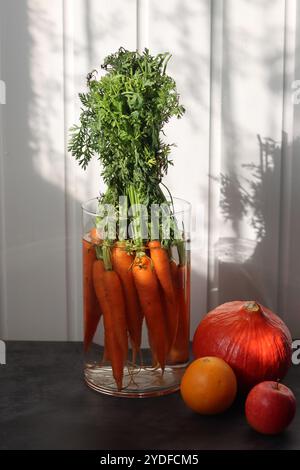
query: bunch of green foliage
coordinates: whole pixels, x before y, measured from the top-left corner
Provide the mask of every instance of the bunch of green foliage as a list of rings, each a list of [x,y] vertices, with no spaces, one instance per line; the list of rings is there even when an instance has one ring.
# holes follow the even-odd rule
[[[72,127],[69,150],[85,170],[92,157],[97,157],[101,164],[102,170],[101,174],[107,187],[98,202],[114,206],[116,215],[123,215],[123,210],[119,205],[119,196],[127,197],[130,205],[137,207],[140,203],[148,207],[148,216],[151,212],[151,205],[166,203],[167,199],[162,189],[162,179],[171,163],[170,154],[172,145],[164,141],[163,127],[173,116],[180,118],[185,110],[180,104],[175,82],[165,71],[171,55],[167,53],[152,56],[146,48],[142,54],[121,49],[105,58],[102,67],[107,74],[98,79],[96,70],[88,74],[87,81],[88,92],[79,94],[82,105],[79,124]],[[128,223],[132,222],[134,246],[143,246],[143,237],[141,231],[141,216],[139,212],[129,217]],[[164,237],[162,218],[158,222],[161,239],[166,246],[175,241],[177,226],[170,209],[171,240]],[[181,242],[176,242],[179,253],[183,251]],[[148,233],[151,233],[152,223],[148,221]],[[119,240],[123,236],[119,226],[118,235]]]
[[[79,124],[72,128],[69,150],[85,170],[93,155],[97,157],[102,165],[102,176],[107,186],[107,191],[102,197],[102,201],[117,206],[119,195],[130,195],[134,190],[135,200],[145,204],[160,203],[165,200],[160,184],[171,163],[170,156],[171,145],[163,141],[163,126],[174,116],[180,118],[185,110],[180,104],[175,82],[165,71],[170,57],[168,53],[152,56],[146,48],[142,54],[121,49],[105,58],[102,67],[107,73],[98,80],[96,70],[89,74],[87,78],[88,91],[79,95],[82,105]]]

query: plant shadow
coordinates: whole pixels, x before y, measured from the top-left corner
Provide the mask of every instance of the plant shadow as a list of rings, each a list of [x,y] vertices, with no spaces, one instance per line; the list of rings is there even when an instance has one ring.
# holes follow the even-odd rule
[[[241,174],[234,170],[227,173],[221,173],[218,178],[212,178],[220,184],[220,203],[219,207],[224,223],[231,225],[234,236],[228,237],[220,237],[215,248],[215,276],[211,288],[218,289],[218,304],[237,299],[244,300],[256,300],[277,312],[284,318],[296,319],[296,311],[299,303],[296,299],[300,278],[298,266],[300,261],[299,249],[295,248],[300,235],[299,205],[300,199],[300,189],[297,181],[300,168],[299,158],[300,146],[300,138],[287,145],[287,136],[283,133],[282,142],[276,142],[273,138],[257,136],[259,157],[257,161],[241,165]],[[291,158],[291,179],[287,181],[283,177],[283,158]],[[252,237],[244,237],[241,224],[247,225]],[[294,332],[300,330],[294,320],[289,321]],[[284,195],[288,194],[288,205],[282,205]],[[289,224],[286,225],[284,215],[289,210]],[[284,265],[289,265],[288,273],[284,273]],[[289,187],[284,187],[284,182]]]

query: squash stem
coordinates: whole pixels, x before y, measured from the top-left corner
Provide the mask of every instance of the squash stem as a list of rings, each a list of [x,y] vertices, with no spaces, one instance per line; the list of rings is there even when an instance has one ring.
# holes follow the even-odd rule
[[[245,308],[249,311],[254,312],[261,311],[261,307],[260,306],[257,302],[253,301],[249,302],[248,301],[245,305]]]

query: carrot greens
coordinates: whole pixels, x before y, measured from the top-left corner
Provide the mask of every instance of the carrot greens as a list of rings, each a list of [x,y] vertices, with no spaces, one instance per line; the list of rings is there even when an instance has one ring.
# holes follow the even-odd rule
[[[139,199],[140,203],[149,206],[165,202],[166,198],[160,186],[163,177],[172,163],[170,156],[172,144],[166,143],[163,138],[163,127],[173,116],[180,118],[184,112],[184,108],[179,102],[179,97],[174,79],[165,73],[170,56],[168,53],[152,56],[146,48],[143,53],[128,51],[122,48],[105,58],[102,68],[107,73],[99,78],[95,70],[87,76],[88,91],[79,95],[82,105],[79,124],[72,127],[69,150],[83,168],[87,167],[92,157],[97,157],[102,165],[102,176],[107,186],[107,191],[101,196],[101,202],[112,204],[118,209],[119,196],[124,195]]]

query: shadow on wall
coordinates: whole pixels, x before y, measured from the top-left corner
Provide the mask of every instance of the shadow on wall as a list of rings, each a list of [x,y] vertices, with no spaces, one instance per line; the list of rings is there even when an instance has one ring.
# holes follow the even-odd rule
[[[262,138],[258,134],[259,164],[249,163],[241,166],[247,173],[242,176],[233,171],[227,174],[221,174],[217,179],[221,187],[220,208],[224,221],[231,223],[235,236],[220,238],[216,247],[216,264],[215,269],[216,279],[212,287],[219,290],[219,304],[235,299],[246,300],[256,300],[276,311],[282,316],[290,319],[292,331],[295,331],[299,305],[297,298],[300,284],[300,256],[297,244],[300,236],[300,189],[298,181],[300,170],[300,139],[295,140],[289,148],[284,148],[287,136],[283,135],[283,144],[277,142],[270,138]],[[292,166],[292,180],[285,183],[290,185],[291,196],[290,217],[291,223],[289,227],[282,227],[281,199],[282,159],[287,157],[288,150],[292,152],[293,157]],[[282,231],[287,231],[289,242],[289,259],[283,261],[289,265],[288,279],[282,279],[280,273],[282,261],[280,257]],[[253,239],[243,238],[240,233],[240,223],[243,219],[251,226],[255,235]],[[282,302],[283,293],[288,302]]]
[[[65,226],[65,194],[62,186],[64,182],[63,127],[63,90],[60,71],[50,74],[50,70],[61,51],[61,44],[58,35],[59,28],[52,19],[48,20],[43,14],[43,7],[34,11],[34,3],[13,1],[1,3],[1,22],[5,23],[5,41],[3,49],[3,73],[7,88],[7,102],[3,111],[3,125],[5,153],[3,157],[4,181],[5,255],[6,282],[2,285],[7,307],[0,315],[4,318],[7,325],[4,335],[9,339],[40,340],[65,340],[68,336],[68,323],[65,278],[66,241]],[[50,47],[48,61],[44,63],[42,50],[45,44]],[[47,181],[44,176],[48,172],[52,177],[52,181]]]
[[[247,177],[239,177],[235,172],[220,175],[221,191],[220,209],[225,221],[231,221],[236,237],[220,239],[218,246],[218,265],[220,302],[238,298],[244,300],[253,298],[269,306],[275,307],[276,289],[273,271],[274,263],[263,262],[278,256],[273,251],[274,247],[273,243],[269,243],[269,238],[273,236],[276,230],[276,220],[273,216],[270,198],[274,193],[274,181],[278,181],[280,173],[281,147],[271,139],[262,139],[258,135],[259,151],[259,164],[249,163],[241,166],[247,170]],[[239,232],[239,226],[243,219],[250,223],[257,237],[251,240],[242,238]]]

